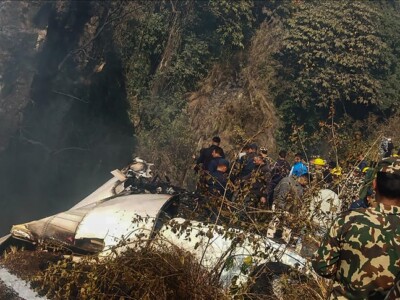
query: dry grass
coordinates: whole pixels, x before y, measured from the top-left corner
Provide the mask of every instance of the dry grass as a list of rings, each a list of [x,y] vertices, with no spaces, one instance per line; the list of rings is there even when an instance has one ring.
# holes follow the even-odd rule
[[[175,247],[156,248],[151,246],[137,249],[130,249],[116,257],[99,260],[88,257],[78,262],[67,260],[61,261],[57,264],[50,267],[35,279],[35,283],[39,288],[42,294],[46,294],[53,299],[228,299],[220,285],[217,278],[213,277],[188,253]]]
[[[328,292],[330,290],[329,281],[321,278],[313,278],[303,277],[302,279],[298,278],[297,280],[289,275],[285,275],[280,278],[279,283],[279,287],[281,294],[281,299],[297,299],[318,300],[322,300],[327,298]]]
[[[221,288],[217,278],[213,277],[188,253],[175,247],[158,249],[150,248],[143,248],[139,250],[129,250],[115,259],[106,259],[101,261],[88,257],[84,258],[79,262],[73,262],[54,253],[43,251],[28,251],[22,250],[12,251],[0,262],[13,273],[26,280],[33,280],[33,285],[43,294],[47,294],[48,299],[229,299],[228,293]],[[315,300],[324,299],[329,289],[329,282],[320,278],[311,278],[290,269],[277,276],[274,269],[262,268],[252,279],[258,279],[256,288],[250,284],[234,296],[235,299],[302,299]],[[0,299],[21,299],[8,289],[0,285]]]
[[[42,271],[43,271],[50,265],[62,259],[62,256],[51,252],[43,251],[39,250],[35,251],[31,251],[22,249],[17,249],[16,247],[12,247],[12,248],[4,253],[3,257],[0,262],[6,268],[12,273],[24,280],[28,281],[34,276],[38,275]]]
[[[9,272],[28,282],[30,281],[33,276],[37,276],[40,272],[44,271],[49,265],[54,263],[62,258],[61,256],[50,252],[37,250],[38,251],[33,251],[20,249],[16,247],[12,247],[5,252],[0,260],[0,265],[4,266]],[[15,300],[23,300],[16,293],[0,281],[0,299]]]

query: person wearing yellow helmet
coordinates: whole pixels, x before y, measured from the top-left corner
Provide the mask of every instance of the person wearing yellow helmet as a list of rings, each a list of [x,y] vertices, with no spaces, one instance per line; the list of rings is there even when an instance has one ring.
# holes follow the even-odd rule
[[[398,153],[395,153],[391,156],[394,157],[400,157],[400,147],[397,152]]]
[[[331,174],[337,176],[341,176],[342,174],[342,168],[340,167],[336,167],[331,170]]]
[[[337,190],[340,179],[342,175],[342,169],[340,166],[339,167],[335,161],[329,161],[329,162],[323,172],[324,176],[324,181],[325,183],[324,188],[330,189],[336,192],[338,192]]]
[[[312,169],[311,173],[316,179],[317,184],[324,184],[324,179],[325,165],[326,165],[325,160],[319,157],[318,157],[310,161],[312,162],[311,163]]]
[[[370,168],[371,167],[365,167],[362,169],[362,173],[366,173]]]
[[[314,162],[313,160],[314,165],[319,166],[325,166],[325,161],[319,157],[318,156],[315,160],[314,158]]]
[[[363,172],[363,171],[368,165],[367,160],[366,162],[365,157],[363,153],[361,151],[358,155],[358,165],[357,165],[360,171]]]

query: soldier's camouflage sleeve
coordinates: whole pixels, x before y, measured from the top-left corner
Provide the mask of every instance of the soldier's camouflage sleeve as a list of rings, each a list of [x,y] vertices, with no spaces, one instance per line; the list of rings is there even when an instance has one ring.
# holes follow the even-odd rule
[[[359,209],[342,213],[335,221],[321,243],[320,247],[314,255],[312,263],[314,270],[321,276],[335,279],[331,297],[338,299],[369,299],[375,295],[381,300],[393,285],[395,276],[400,273],[400,208],[396,206],[388,206],[380,203],[375,207],[364,209]]]
[[[312,259],[312,265],[315,271],[321,276],[329,278],[334,277],[337,271],[340,252],[338,237],[339,237],[339,231],[343,223],[343,219],[339,217],[335,221],[331,227],[329,231],[325,236],[321,243],[319,248],[314,255]]]

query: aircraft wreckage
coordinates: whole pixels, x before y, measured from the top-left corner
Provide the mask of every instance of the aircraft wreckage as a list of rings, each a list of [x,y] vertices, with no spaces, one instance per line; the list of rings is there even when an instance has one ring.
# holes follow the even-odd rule
[[[138,245],[133,242],[140,237],[149,240],[157,239],[163,242],[174,244],[190,252],[197,257],[203,266],[210,269],[220,263],[220,279],[227,287],[234,277],[245,280],[245,276],[242,271],[242,265],[250,259],[253,266],[258,266],[270,262],[277,262],[283,266],[294,268],[308,272],[307,259],[286,244],[267,237],[255,234],[249,235],[238,228],[230,228],[222,230],[222,226],[191,219],[184,215],[181,208],[188,205],[188,201],[197,206],[194,194],[173,186],[165,181],[156,181],[160,178],[151,174],[151,165],[137,157],[130,165],[121,170],[112,170],[113,177],[84,199],[68,210],[39,220],[12,226],[10,234],[0,239],[0,250],[4,251],[10,245],[22,243],[34,246],[45,244],[60,245],[73,253],[108,255],[123,241],[125,246]],[[319,202],[318,208],[328,215],[332,210],[332,205],[339,206],[340,204],[336,194],[329,190],[321,190],[317,198]],[[233,242],[232,238],[227,238],[227,230],[233,236],[241,236],[241,242],[232,247]],[[229,266],[220,260],[229,258]],[[176,226],[182,229],[177,231]]]

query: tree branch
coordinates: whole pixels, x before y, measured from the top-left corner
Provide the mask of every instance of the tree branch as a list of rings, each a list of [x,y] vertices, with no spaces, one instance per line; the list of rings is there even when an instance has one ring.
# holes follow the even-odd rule
[[[52,92],[56,94],[62,95],[68,97],[79,101],[87,104],[88,103],[90,102],[85,100],[84,100],[80,98],[76,97],[72,95],[61,92],[55,91],[53,90]]]

